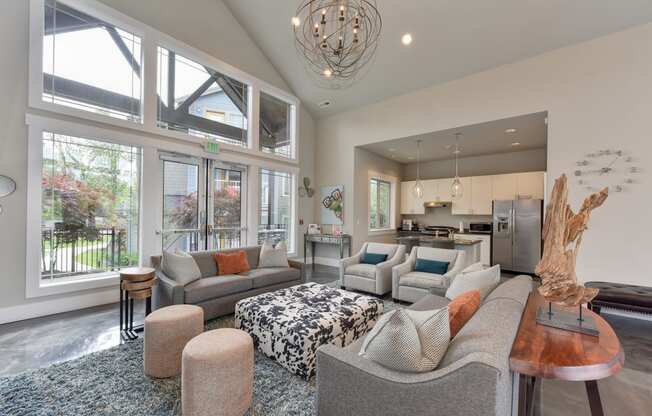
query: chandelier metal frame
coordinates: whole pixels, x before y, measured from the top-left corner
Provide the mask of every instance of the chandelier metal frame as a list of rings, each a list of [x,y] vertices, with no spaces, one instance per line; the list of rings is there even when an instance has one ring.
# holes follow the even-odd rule
[[[295,38],[295,45],[299,54],[303,56],[305,65],[309,73],[313,74],[321,87],[336,89],[345,87],[356,81],[363,75],[362,70],[374,57],[379,43],[382,26],[382,19],[375,0],[303,0],[299,5],[292,22]]]

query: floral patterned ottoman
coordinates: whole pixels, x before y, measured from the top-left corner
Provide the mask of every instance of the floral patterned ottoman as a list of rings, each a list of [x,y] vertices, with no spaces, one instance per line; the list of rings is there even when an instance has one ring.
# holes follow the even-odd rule
[[[314,377],[316,364],[316,351],[319,346],[326,344],[345,346],[368,333],[372,329],[383,310],[382,300],[314,283],[307,283],[241,300],[235,306],[235,327],[244,330],[252,336],[255,346],[268,357],[275,360],[290,371],[305,378]]]

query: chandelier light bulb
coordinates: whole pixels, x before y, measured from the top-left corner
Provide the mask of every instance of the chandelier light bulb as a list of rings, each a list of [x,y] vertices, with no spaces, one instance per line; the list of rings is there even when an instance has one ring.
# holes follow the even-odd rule
[[[455,151],[453,152],[455,155],[455,177],[451,186],[451,195],[453,200],[459,200],[463,195],[463,187],[459,175],[458,169],[459,165],[459,161],[458,159],[461,152],[459,148],[459,137],[462,133],[455,133],[456,138]]]
[[[295,27],[299,27],[301,23],[300,19],[296,16],[291,19],[292,26],[293,25]]]
[[[423,186],[421,181],[419,180],[417,180],[414,186],[413,191],[414,196],[418,199],[422,199],[423,197]]]
[[[329,69],[325,69],[323,72],[324,76],[329,77],[333,76],[332,75],[332,71]]]
[[[463,189],[462,184],[459,178],[455,178],[452,184],[451,189],[451,195],[454,200],[459,200],[463,195]]]
[[[413,39],[412,40],[412,35],[408,33],[407,33],[402,36],[402,43],[407,46],[411,44]]]

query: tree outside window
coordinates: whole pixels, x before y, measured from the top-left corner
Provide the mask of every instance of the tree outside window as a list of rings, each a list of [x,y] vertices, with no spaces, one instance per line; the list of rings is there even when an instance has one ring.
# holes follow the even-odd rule
[[[369,226],[370,230],[387,229],[391,227],[391,183],[386,181],[375,178],[371,178],[370,182],[369,221],[370,219]]]

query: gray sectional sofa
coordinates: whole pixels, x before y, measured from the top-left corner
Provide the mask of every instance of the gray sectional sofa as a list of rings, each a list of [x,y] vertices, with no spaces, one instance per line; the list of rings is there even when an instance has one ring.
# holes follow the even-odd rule
[[[344,348],[329,345],[321,347],[317,353],[317,408],[320,416],[338,415],[374,416],[391,415],[460,415],[510,415],[518,387],[509,368],[508,358],[528,296],[533,287],[530,276],[518,276],[500,285],[489,294],[473,317],[452,340],[444,358],[435,371],[423,373],[405,373],[383,367],[358,355],[364,337]],[[425,310],[445,307],[449,301],[445,298],[430,293],[410,307],[416,310]]]
[[[159,280],[153,291],[152,299],[154,309],[175,304],[191,304],[201,306],[204,310],[204,316],[206,320],[233,313],[236,302],[242,299],[283,288],[289,287],[303,283],[303,263],[289,260],[290,267],[280,267],[258,268],[261,246],[256,246],[235,249],[223,250],[223,252],[231,252],[241,250],[245,251],[251,268],[249,272],[233,275],[220,275],[213,256],[216,251],[202,251],[189,253],[195,260],[201,272],[201,278],[184,286],[164,274],[160,268],[161,256],[152,256],[151,261]]]

